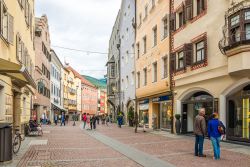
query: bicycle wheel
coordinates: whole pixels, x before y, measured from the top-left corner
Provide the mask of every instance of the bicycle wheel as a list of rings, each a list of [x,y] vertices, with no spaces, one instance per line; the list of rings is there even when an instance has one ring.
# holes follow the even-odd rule
[[[17,154],[20,148],[21,144],[21,140],[20,136],[16,135],[13,142],[13,153],[16,154]]]

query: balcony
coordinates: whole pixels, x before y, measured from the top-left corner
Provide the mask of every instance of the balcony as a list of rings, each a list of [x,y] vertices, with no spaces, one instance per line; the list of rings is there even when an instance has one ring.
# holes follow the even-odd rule
[[[221,50],[222,54],[226,55],[228,58],[228,71],[230,75],[241,75],[245,76],[246,74],[250,72],[250,61],[249,63],[250,54],[249,56],[250,50],[250,2],[248,1],[242,1],[236,4],[232,4],[232,7],[228,9],[228,10],[225,16],[225,24],[222,29],[223,37],[219,42],[219,49]]]

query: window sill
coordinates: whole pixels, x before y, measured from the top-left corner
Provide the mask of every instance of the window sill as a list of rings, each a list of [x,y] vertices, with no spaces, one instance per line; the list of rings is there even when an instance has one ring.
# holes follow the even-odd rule
[[[6,45],[6,46],[10,46],[8,45],[10,44],[6,38],[4,38],[0,33],[0,36],[3,41]]]
[[[204,60],[202,60],[200,61],[195,62],[191,65],[193,66],[200,65],[198,64],[202,64],[206,61]]]

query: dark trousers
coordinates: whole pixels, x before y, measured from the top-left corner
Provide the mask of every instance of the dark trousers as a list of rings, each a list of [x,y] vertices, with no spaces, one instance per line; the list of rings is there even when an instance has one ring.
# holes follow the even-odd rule
[[[61,126],[64,125],[65,127],[65,121],[61,121]]]
[[[90,122],[91,129],[91,131],[93,127],[93,123],[91,122]]]
[[[93,129],[96,129],[96,123],[93,123]]]
[[[56,126],[58,121],[56,120],[55,120],[55,124]]]
[[[203,135],[196,135],[195,138],[195,156],[203,155],[203,151],[204,137]]]

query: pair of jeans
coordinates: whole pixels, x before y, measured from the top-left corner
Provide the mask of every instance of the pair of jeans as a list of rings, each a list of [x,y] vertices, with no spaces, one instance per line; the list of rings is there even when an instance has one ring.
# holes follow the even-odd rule
[[[220,137],[210,137],[211,142],[213,147],[214,154],[214,158],[217,160],[220,159]]]
[[[195,156],[199,156],[203,155],[203,151],[204,137],[203,135],[196,135],[195,138]]]
[[[83,121],[83,129],[85,129],[86,125],[86,121]]]

